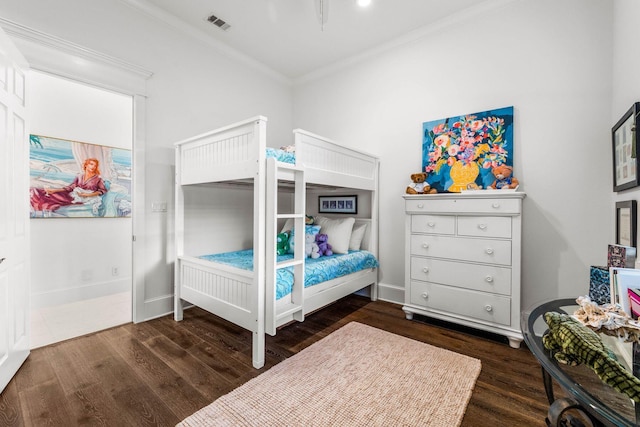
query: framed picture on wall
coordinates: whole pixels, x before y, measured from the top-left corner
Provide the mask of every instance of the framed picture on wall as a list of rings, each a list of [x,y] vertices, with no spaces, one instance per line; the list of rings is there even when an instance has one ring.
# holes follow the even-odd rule
[[[131,193],[132,185],[132,154],[130,150],[89,143],[31,134],[29,143],[30,161],[30,218],[104,218],[131,217],[132,207]]]
[[[636,203],[635,199],[628,201],[624,201],[616,202],[616,244],[619,245],[631,247],[636,247],[637,239],[636,220],[637,222]]]
[[[636,152],[637,145],[636,140],[637,117],[640,112],[640,103],[635,103],[612,128],[613,170],[613,183],[614,191],[617,192],[635,187],[640,185],[638,174],[639,161]]]
[[[348,196],[319,196],[319,213],[334,213],[357,214],[357,195],[350,195]]]
[[[488,189],[496,179],[492,172],[493,168],[502,165],[513,167],[514,149],[513,129],[514,125],[514,106],[500,108],[423,122],[422,135],[422,171],[427,173],[427,183],[439,192],[461,192],[471,188]]]

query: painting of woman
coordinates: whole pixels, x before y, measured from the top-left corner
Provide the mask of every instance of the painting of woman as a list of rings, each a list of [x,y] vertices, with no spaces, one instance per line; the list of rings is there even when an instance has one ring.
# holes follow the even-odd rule
[[[72,183],[61,188],[31,188],[30,200],[33,211],[55,211],[61,207],[76,204],[82,204],[90,201],[94,198],[99,198],[108,191],[105,185],[104,181],[100,175],[99,162],[97,158],[88,158],[83,163],[82,172],[76,176]]]

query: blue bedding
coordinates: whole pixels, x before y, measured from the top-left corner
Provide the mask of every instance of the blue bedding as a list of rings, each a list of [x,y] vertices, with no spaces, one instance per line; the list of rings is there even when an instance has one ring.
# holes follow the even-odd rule
[[[282,150],[283,149],[276,149],[268,147],[266,149],[266,158],[274,157],[277,161],[286,163],[295,164],[295,153]]]
[[[305,288],[319,283],[350,274],[365,269],[378,267],[378,261],[371,252],[360,250],[362,251],[351,251],[347,254],[336,254],[329,256],[324,256],[315,259],[307,258],[305,264]],[[246,270],[253,271],[253,249],[201,256],[199,258],[214,262],[222,263]],[[276,300],[291,293],[294,279],[293,267],[277,269]],[[276,257],[281,262],[293,259],[292,253]]]

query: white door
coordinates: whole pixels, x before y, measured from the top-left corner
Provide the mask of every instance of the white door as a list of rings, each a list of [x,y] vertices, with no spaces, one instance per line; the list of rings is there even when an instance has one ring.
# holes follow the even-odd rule
[[[4,390],[11,379],[29,355],[29,299],[30,291],[28,190],[29,156],[29,146],[25,109],[25,89],[28,64],[4,31],[0,28],[0,393]]]

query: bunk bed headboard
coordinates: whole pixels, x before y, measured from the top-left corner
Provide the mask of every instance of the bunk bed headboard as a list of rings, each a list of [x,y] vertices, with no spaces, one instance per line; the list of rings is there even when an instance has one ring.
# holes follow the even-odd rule
[[[373,191],[377,190],[378,170],[378,158],[369,154],[352,149],[346,148],[328,139],[297,128],[294,132],[295,140],[296,164],[305,169],[305,181],[312,183]]]
[[[267,118],[263,116],[256,117],[239,122],[175,143],[176,151],[176,169],[180,171],[178,184],[183,185],[244,179],[253,178],[257,175],[259,163],[264,163],[266,146],[266,128]]]

